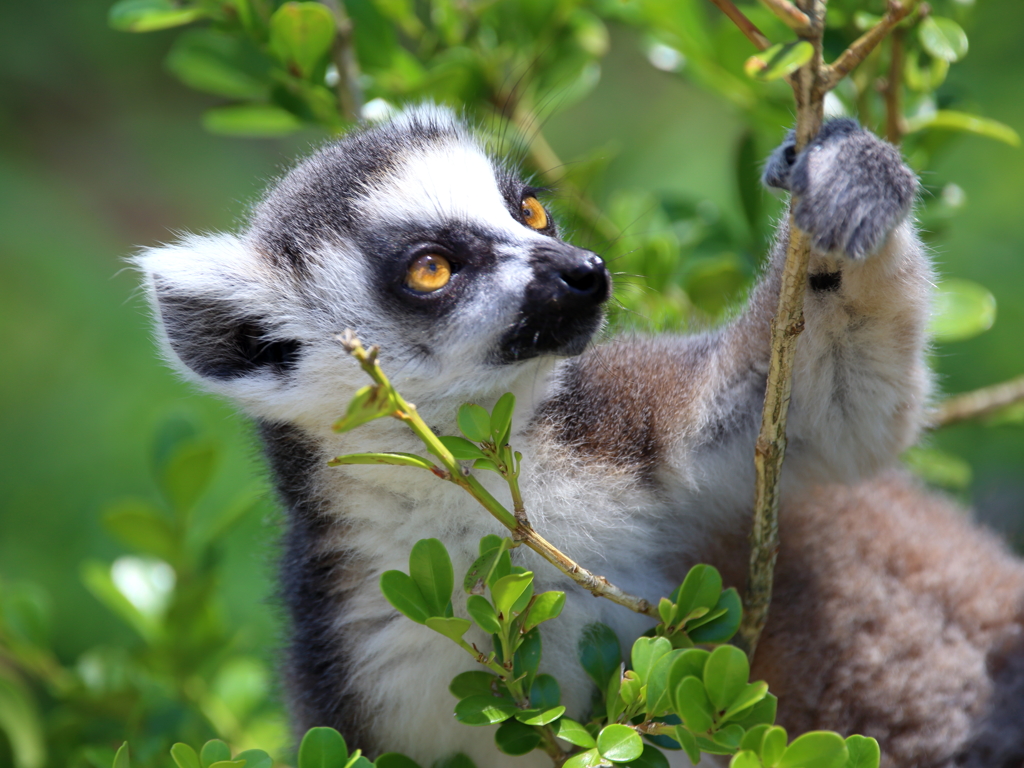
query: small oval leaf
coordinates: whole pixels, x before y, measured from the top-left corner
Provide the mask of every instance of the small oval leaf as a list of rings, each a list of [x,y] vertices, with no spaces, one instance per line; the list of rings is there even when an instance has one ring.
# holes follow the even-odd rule
[[[955,62],[963,58],[968,53],[968,39],[966,33],[954,20],[942,17],[929,16],[920,22],[917,29],[920,42],[926,51],[933,56],[951,62]]]
[[[643,751],[643,743],[639,734],[631,727],[621,724],[612,724],[603,728],[597,736],[597,748],[602,758],[614,762],[626,762],[638,758]]]
[[[455,717],[459,722],[469,725],[477,726],[490,725],[502,722],[513,716],[519,710],[514,702],[508,699],[489,696],[474,695],[460,701],[455,708]]]
[[[553,731],[558,738],[576,746],[579,746],[587,749],[596,747],[596,742],[591,734],[585,729],[583,725],[573,720],[566,718],[562,718],[555,723],[553,727]]]
[[[833,732],[817,731],[803,734],[792,742],[787,748],[777,764],[778,768],[844,768],[848,759],[848,753],[845,742],[841,736]]]
[[[348,750],[344,739],[338,731],[329,727],[315,727],[307,731],[302,740],[299,748],[297,768],[338,768],[345,765],[348,758]]]
[[[491,417],[483,407],[472,403],[466,403],[459,408],[457,420],[460,431],[471,441],[478,443],[488,442],[490,438]]]
[[[748,76],[761,81],[769,81],[782,78],[794,72],[801,66],[811,60],[814,52],[813,46],[808,41],[796,41],[775,45],[747,59],[744,65],[744,70]]]
[[[939,284],[934,299],[932,316],[928,328],[937,341],[945,342],[966,340],[986,331],[993,325],[996,315],[996,302],[994,296],[984,287],[971,281],[960,279],[948,279]]]
[[[703,681],[709,698],[717,710],[726,710],[743,690],[748,681],[750,669],[746,654],[734,646],[719,646],[712,652],[705,665]]]

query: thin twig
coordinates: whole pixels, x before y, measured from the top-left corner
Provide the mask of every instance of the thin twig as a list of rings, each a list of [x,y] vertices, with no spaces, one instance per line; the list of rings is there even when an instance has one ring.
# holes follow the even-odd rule
[[[905,120],[903,116],[903,90],[902,75],[904,63],[904,43],[905,31],[902,27],[893,30],[889,71],[885,81],[884,99],[886,110],[886,137],[889,142],[895,145],[899,145],[905,132]]]
[[[471,474],[465,474],[455,458],[418,414],[417,409],[406,401],[392,386],[378,364],[376,347],[366,350],[352,331],[347,330],[337,338],[346,350],[357,360],[385,396],[373,402],[394,403],[394,410],[386,414],[404,421],[421,440],[430,452],[440,460],[447,472],[447,479],[465,489],[511,532],[513,540],[525,544],[579,585],[596,596],[606,598],[635,612],[659,619],[657,608],[645,599],[627,593],[611,583],[604,577],[593,573],[580,565],[545,539],[524,519],[520,520],[510,512]]]
[[[850,45],[832,64],[824,69],[824,87],[829,91],[870,54],[873,49],[904,19],[914,10],[920,0],[905,0],[901,2],[890,0],[887,13],[878,23]]]
[[[341,114],[348,122],[356,122],[360,119],[363,102],[363,95],[360,83],[360,69],[355,54],[353,40],[353,26],[351,20],[342,4],[339,0],[321,0],[331,12],[335,21],[336,33],[332,53],[332,59],[338,72],[338,80],[336,90]]]
[[[1007,407],[1024,401],[1024,375],[1009,381],[952,397],[939,404],[929,420],[929,426],[934,429],[967,420],[981,418]]]
[[[726,15],[755,46],[761,52],[772,46],[771,42],[747,16],[735,6],[731,0],[709,0],[715,5]]]
[[[746,589],[744,595],[744,613],[737,640],[752,659],[767,619],[773,586],[774,568],[779,548],[778,519],[780,478],[786,449],[785,429],[792,384],[792,371],[797,339],[804,327],[803,304],[810,253],[810,239],[796,225],[792,212],[797,202],[793,199],[790,206],[789,238],[777,309],[771,328],[771,350],[761,426],[755,447],[755,498]],[[803,37],[814,46],[813,58],[793,75],[792,82],[797,107],[796,150],[800,150],[817,134],[823,119],[825,90],[822,86],[822,42],[825,0],[800,0],[813,32]]]
[[[812,31],[811,17],[803,10],[787,0],[761,0],[775,15],[800,36],[809,36]]]

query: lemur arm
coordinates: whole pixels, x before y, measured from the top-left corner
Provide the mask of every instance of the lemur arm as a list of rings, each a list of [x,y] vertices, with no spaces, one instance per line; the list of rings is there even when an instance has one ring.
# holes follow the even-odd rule
[[[786,478],[853,481],[891,462],[915,437],[929,388],[929,375],[923,359],[931,270],[909,217],[918,182],[895,148],[848,120],[827,122],[816,140],[797,156],[790,136],[766,164],[765,184],[791,190],[798,198],[794,217],[814,242],[805,299],[805,328],[798,341],[789,420]],[[771,318],[776,308],[789,231],[784,219],[765,273],[753,290],[744,313],[725,327],[703,335],[616,340],[566,364],[551,399],[540,413],[560,441],[595,459],[635,467],[639,473],[659,477],[670,486],[711,489],[723,505],[749,507],[753,470],[752,452],[764,397],[769,355]]]

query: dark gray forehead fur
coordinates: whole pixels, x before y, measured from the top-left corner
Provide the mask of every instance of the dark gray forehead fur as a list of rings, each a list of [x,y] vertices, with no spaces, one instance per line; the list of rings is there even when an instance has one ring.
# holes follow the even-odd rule
[[[305,253],[338,239],[342,233],[355,234],[358,229],[357,203],[378,180],[393,172],[411,152],[444,143],[478,144],[469,127],[451,111],[435,107],[422,107],[405,112],[393,121],[354,130],[341,139],[325,145],[293,169],[270,190],[254,211],[250,232],[258,249],[280,266],[301,269]],[[499,161],[492,161],[499,186],[504,197],[517,205],[523,185],[515,171]]]

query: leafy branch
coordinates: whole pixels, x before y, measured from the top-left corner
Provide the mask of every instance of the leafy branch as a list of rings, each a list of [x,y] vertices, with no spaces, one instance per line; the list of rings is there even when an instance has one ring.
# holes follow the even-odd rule
[[[389,416],[405,422],[440,463],[440,468],[428,459],[410,454],[377,453],[342,456],[331,461],[332,466],[344,464],[393,464],[423,468],[463,488],[510,531],[515,542],[525,544],[579,585],[596,596],[604,597],[635,612],[658,618],[658,609],[645,599],[629,594],[577,563],[541,536],[530,524],[522,507],[518,486],[520,454],[512,452],[504,442],[510,430],[513,397],[509,395],[494,408],[498,415],[489,415],[481,407],[461,409],[459,426],[470,439],[482,444],[482,448],[463,438],[438,438],[419,415],[414,405],[406,402],[390,383],[377,362],[377,346],[366,350],[352,331],[346,331],[337,338],[375,383],[359,391],[349,407],[347,414],[335,426],[336,431],[343,432],[377,418]],[[516,503],[516,513],[511,512],[495,498],[474,476],[459,465],[459,460],[473,460],[478,468],[494,469],[508,482]]]

